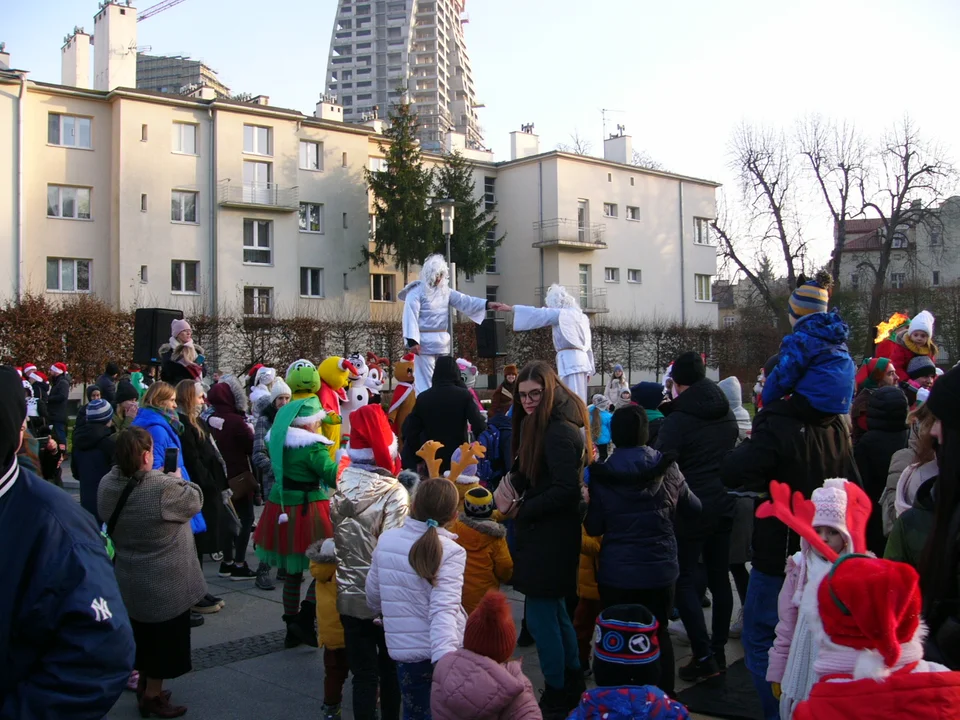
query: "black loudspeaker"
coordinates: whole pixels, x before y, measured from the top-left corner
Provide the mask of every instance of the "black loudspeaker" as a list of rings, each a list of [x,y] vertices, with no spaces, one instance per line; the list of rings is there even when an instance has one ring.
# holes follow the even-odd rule
[[[506,353],[506,328],[504,319],[485,319],[476,329],[477,357],[482,358],[491,358],[504,357]]]
[[[156,364],[160,363],[159,354],[159,348],[169,341],[172,321],[183,318],[183,312],[178,310],[153,308],[136,309],[135,316],[134,341],[134,350],[133,361],[139,364]]]

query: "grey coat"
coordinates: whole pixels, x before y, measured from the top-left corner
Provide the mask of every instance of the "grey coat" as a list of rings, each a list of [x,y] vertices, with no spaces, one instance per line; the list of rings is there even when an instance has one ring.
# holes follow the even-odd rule
[[[115,573],[124,603],[131,618],[143,623],[159,623],[175,618],[195,605],[208,592],[199,562],[189,520],[201,510],[203,497],[200,488],[192,483],[154,470],[135,474],[138,483],[121,511],[112,536],[115,546]],[[101,481],[98,491],[98,509],[102,518],[109,519],[129,479],[116,466]]]

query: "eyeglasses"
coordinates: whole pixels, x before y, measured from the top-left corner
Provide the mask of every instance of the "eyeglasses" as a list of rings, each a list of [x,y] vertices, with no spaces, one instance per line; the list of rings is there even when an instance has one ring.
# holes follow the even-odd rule
[[[519,391],[519,397],[522,403],[523,400],[538,401],[542,398],[543,393],[543,389],[538,389],[528,392]]]

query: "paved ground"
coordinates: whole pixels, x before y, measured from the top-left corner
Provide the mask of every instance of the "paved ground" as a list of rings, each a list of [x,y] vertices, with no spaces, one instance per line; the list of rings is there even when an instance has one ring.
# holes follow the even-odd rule
[[[283,649],[284,626],[282,620],[281,587],[269,593],[256,589],[252,581],[236,582],[216,577],[217,564],[207,561],[204,570],[211,592],[223,598],[227,604],[221,612],[206,616],[205,624],[193,630],[194,672],[166,684],[174,694],[174,700],[189,707],[188,717],[210,720],[307,720],[317,720],[323,697],[323,675],[322,652],[312,648]],[[537,689],[544,687],[535,648],[518,648],[525,671]],[[133,693],[126,692],[108,715],[108,720],[132,720],[139,717]],[[523,596],[505,587],[518,627],[522,613]],[[740,642],[732,639],[727,647],[727,659],[730,664],[743,657]],[[675,643],[677,665],[684,664],[690,659],[690,646]],[[348,679],[345,695],[343,718],[352,718],[350,684]],[[65,484],[76,495],[75,484],[65,474]],[[256,563],[251,549],[247,559],[253,567]],[[678,691],[688,685],[678,680]]]

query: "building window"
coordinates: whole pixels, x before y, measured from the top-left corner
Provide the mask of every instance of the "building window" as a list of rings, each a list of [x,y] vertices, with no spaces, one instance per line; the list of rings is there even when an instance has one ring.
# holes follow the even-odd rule
[[[244,314],[247,316],[264,317],[268,317],[272,315],[272,308],[273,288],[269,287],[244,287]]]
[[[189,191],[172,191],[171,196],[171,222],[197,224],[197,193]]]
[[[498,274],[498,269],[496,253],[497,249],[495,245],[496,239],[496,227],[489,229],[486,238],[488,258],[486,272],[490,274]]]
[[[175,293],[183,293],[196,294],[198,291],[198,269],[199,263],[195,261],[187,261],[173,260],[171,266],[171,290]]]
[[[932,273],[932,286],[940,286],[940,271],[934,270]]]
[[[323,279],[323,268],[300,267],[300,295],[303,297],[324,298]]]
[[[173,122],[172,147],[172,152],[193,155],[197,155],[197,125],[187,123]]]
[[[299,165],[300,169],[319,171],[323,169],[322,163],[323,151],[322,143],[309,141],[300,141],[299,148]]]
[[[348,167],[348,156],[347,152],[343,152],[342,155],[342,167],[345,167],[344,168]]]
[[[301,232],[319,233],[323,234],[323,205],[312,203],[300,203],[299,216],[299,228]]]
[[[638,207],[628,206],[626,208],[626,220],[638,221],[640,220],[639,209]]]
[[[695,301],[712,302],[712,276],[703,274],[695,274]]]
[[[464,273],[464,281],[466,282],[473,283],[475,280],[475,275],[471,273]]]
[[[497,302],[497,299],[499,287],[497,286],[486,286],[486,300],[489,302]],[[491,310],[487,310],[487,318],[491,319],[495,317],[495,311]]]
[[[619,283],[620,277],[619,268],[613,267],[605,267],[605,282],[615,283]]]
[[[694,237],[693,239],[695,244],[710,245],[710,219],[702,218],[694,218]]]
[[[252,219],[244,219],[243,252],[243,262],[249,264],[272,265],[272,250],[271,246],[272,222]]]
[[[140,198],[140,209],[143,213],[147,212],[148,204],[147,198],[147,194],[143,193]]]
[[[607,179],[608,183],[612,183],[612,173],[608,173],[607,175]]]
[[[346,212],[343,213],[342,214],[342,227],[345,229],[349,228],[348,227],[347,214]]]
[[[371,300],[375,301],[394,302],[394,285],[395,277],[391,274],[371,274]]]
[[[148,124],[141,124],[141,142],[147,142],[148,138]]]
[[[485,212],[491,212],[495,210],[496,200],[495,184],[496,178],[492,177],[484,177],[484,188]]]
[[[903,249],[908,247],[908,240],[906,236],[903,232],[895,232],[892,237],[891,244],[891,249]]]
[[[941,230],[938,229],[934,230],[930,230],[930,246],[940,246],[942,243],[942,234]]]
[[[614,218],[618,217],[618,206],[613,203],[603,203],[603,212],[605,217],[609,217]]]
[[[630,178],[630,187],[635,186],[635,179],[632,175]]]
[[[642,283],[642,269],[628,269],[627,274],[627,283]]]
[[[736,322],[736,316],[725,316],[723,319],[723,327],[728,328],[734,326]]]
[[[48,217],[91,220],[91,190],[88,188],[48,185],[48,202],[47,213]]]
[[[80,148],[91,148],[91,118],[49,113],[48,118],[48,143],[52,145]]]
[[[249,125],[244,125],[244,152],[249,153],[268,156],[272,156],[272,129],[268,127]]]
[[[852,288],[857,289],[859,285],[860,276],[859,273],[853,273],[851,276],[851,284]]]
[[[90,293],[90,278],[92,261],[88,259],[56,258],[47,258],[47,281],[46,286],[48,291],[68,293]]]
[[[139,276],[141,284],[148,284],[148,265],[140,265],[140,271]]]
[[[893,289],[903,289],[906,284],[906,273],[898,272],[900,273],[890,273],[890,284]]]

